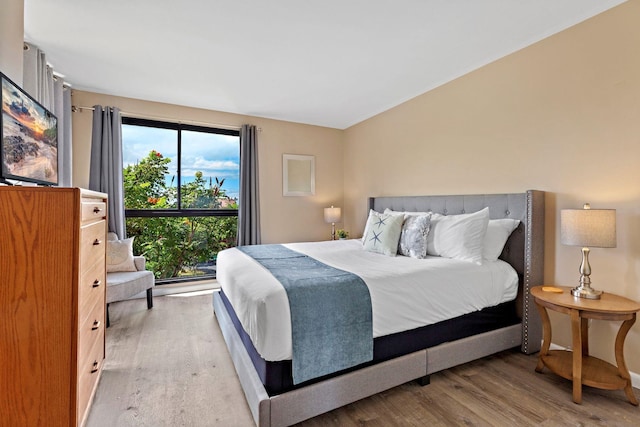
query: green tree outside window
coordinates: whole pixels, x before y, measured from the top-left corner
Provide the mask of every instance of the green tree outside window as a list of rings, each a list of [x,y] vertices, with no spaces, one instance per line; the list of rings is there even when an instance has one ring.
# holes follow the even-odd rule
[[[134,252],[146,256],[147,268],[154,272],[157,279],[200,276],[206,273],[198,266],[215,263],[218,252],[235,245],[237,230],[237,216],[188,217],[130,217],[126,219],[127,235],[134,238]],[[137,163],[126,167],[123,172],[125,200],[125,209],[177,209],[177,192],[172,179],[169,185],[166,184],[171,159],[165,157],[159,152],[152,150],[148,155]],[[237,209],[237,200],[229,198],[223,188],[224,179],[204,179],[202,172],[195,172],[195,180],[181,185],[181,204],[184,209],[217,209],[224,208]]]

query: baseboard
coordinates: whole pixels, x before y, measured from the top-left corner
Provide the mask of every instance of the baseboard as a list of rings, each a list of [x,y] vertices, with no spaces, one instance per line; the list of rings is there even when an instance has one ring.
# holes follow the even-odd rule
[[[632,380],[632,386],[635,388],[640,389],[640,374],[638,374],[634,372],[630,372],[631,382]]]
[[[630,375],[632,383],[632,386],[635,388],[640,389],[640,374],[633,372],[630,371]],[[570,350],[566,347],[560,346],[552,343],[550,346],[550,350]]]
[[[156,285],[153,289],[153,296],[157,296],[170,295],[211,290],[219,289],[219,283],[215,280],[209,280],[205,281],[182,283],[167,285]],[[135,299],[146,298],[146,290],[129,298],[127,299]]]
[[[153,296],[170,295],[194,292],[208,290],[219,289],[219,285],[217,281],[211,280],[212,281],[207,281],[184,283],[179,284],[163,285],[158,285],[154,287],[153,292]]]

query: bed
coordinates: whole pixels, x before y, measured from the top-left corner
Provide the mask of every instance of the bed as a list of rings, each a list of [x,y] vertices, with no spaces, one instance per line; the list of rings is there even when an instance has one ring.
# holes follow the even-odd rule
[[[503,302],[500,297],[486,308],[417,328],[405,327],[406,331],[389,331],[374,315],[374,357],[372,361],[326,376],[296,384],[291,378],[290,344],[275,342],[271,339],[259,340],[251,327],[244,328],[232,302],[238,300],[224,273],[218,276],[222,291],[213,295],[214,310],[256,424],[260,426],[287,426],[415,379],[427,383],[430,374],[507,349],[517,347],[527,354],[539,351],[541,342],[541,324],[529,293],[530,288],[543,282],[544,192],[531,190],[523,193],[479,195],[380,197],[370,199],[369,206],[373,211],[427,212],[449,216],[473,213],[487,208],[491,219],[513,218],[521,222],[509,237],[499,258],[510,265],[516,278],[512,297]],[[319,245],[328,253],[361,244],[353,240],[346,242],[325,242]],[[290,246],[302,252],[310,250],[307,243]],[[373,309],[380,299],[374,288],[371,292]],[[413,268],[411,261],[402,259],[403,270]],[[334,262],[329,255],[328,262]],[[498,274],[492,270],[489,275]]]

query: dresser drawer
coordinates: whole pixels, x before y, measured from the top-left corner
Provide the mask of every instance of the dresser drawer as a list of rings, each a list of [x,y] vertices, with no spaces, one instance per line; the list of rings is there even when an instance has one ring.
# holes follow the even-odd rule
[[[83,419],[85,418],[89,403],[95,391],[100,374],[103,367],[104,359],[104,329],[103,327],[98,330],[97,338],[92,342],[93,346],[89,350],[85,357],[79,360],[78,369],[77,398],[77,409],[78,425],[81,425]]]
[[[85,271],[81,273],[78,285],[78,302],[80,317],[89,312],[98,299],[104,301],[106,289],[106,274],[104,261],[101,259]]]
[[[106,218],[106,204],[104,201],[97,199],[94,200],[90,199],[82,199],[81,206],[81,222],[84,223],[88,221],[102,219]]]
[[[88,312],[84,313],[79,313],[78,340],[77,347],[79,361],[83,361],[88,355],[94,344],[94,342],[105,328],[105,304],[103,299],[98,298]]]
[[[104,262],[106,254],[106,220],[101,220],[95,223],[81,227],[80,231],[79,252],[79,272],[80,276],[91,267],[98,262]]]

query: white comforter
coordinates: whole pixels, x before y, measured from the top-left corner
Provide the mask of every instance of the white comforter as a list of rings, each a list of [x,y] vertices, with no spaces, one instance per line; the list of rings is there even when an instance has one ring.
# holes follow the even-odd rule
[[[402,256],[392,257],[365,251],[360,240],[351,240],[287,244],[283,246],[313,257],[330,266],[352,272],[362,278],[368,286],[372,300],[373,336],[377,337],[412,329],[452,318],[511,300],[516,297],[518,280],[515,270],[503,261],[489,262],[479,265],[464,261],[435,257],[416,259]],[[286,290],[265,268],[237,249],[233,248],[219,252],[217,260],[217,279],[258,352],[265,360],[272,361],[291,359],[292,351],[290,314]]]

